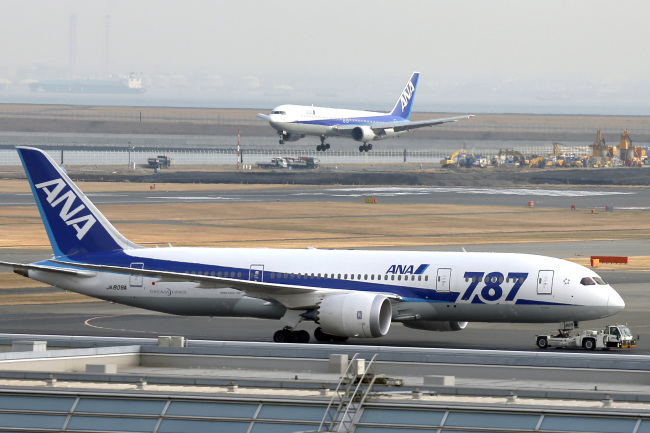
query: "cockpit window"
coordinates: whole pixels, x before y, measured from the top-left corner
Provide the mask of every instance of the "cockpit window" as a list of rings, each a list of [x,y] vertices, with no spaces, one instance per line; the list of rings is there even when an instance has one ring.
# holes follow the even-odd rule
[[[286,112],[284,111],[272,111],[271,114],[275,114],[286,115]]]
[[[607,281],[606,283],[602,278],[598,277],[593,277],[594,280],[597,284],[602,285],[607,285]]]
[[[592,278],[588,277],[585,277],[581,279],[580,283],[583,285],[594,285],[596,284]]]

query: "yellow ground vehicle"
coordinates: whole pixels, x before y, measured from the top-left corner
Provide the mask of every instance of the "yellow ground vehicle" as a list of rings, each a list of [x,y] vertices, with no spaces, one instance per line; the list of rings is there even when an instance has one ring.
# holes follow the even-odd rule
[[[466,150],[462,149],[452,153],[450,157],[446,159],[442,159],[440,162],[443,168],[454,167],[458,166],[459,164],[459,159],[464,155],[468,155]]]

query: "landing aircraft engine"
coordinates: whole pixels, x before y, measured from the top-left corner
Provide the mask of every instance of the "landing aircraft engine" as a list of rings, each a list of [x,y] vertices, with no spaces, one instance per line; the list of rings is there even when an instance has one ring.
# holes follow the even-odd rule
[[[365,142],[373,140],[379,138],[370,127],[364,126],[355,127],[352,131],[352,136],[354,140],[361,142]]]
[[[407,321],[402,324],[409,328],[422,330],[435,331],[445,332],[450,331],[458,331],[462,330],[467,326],[468,322],[448,321]]]
[[[293,142],[305,137],[304,135],[300,134],[290,133],[284,132],[280,135],[282,136],[282,140],[286,142]]]
[[[323,332],[332,335],[344,337],[373,338],[385,336],[390,327],[392,316],[392,308],[390,300],[383,295],[367,293],[346,293],[348,294],[332,295],[324,298],[315,311],[314,321],[319,324]]]

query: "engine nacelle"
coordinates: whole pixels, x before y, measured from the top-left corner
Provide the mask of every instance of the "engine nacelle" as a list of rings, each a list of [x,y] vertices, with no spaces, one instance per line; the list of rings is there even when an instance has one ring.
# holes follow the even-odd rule
[[[361,142],[365,142],[373,140],[377,138],[377,136],[371,128],[366,126],[357,126],[352,131],[352,136],[354,140]]]
[[[332,335],[344,337],[375,338],[386,335],[390,327],[392,316],[392,305],[388,298],[380,294],[360,293],[347,293],[349,294],[332,295],[325,297],[315,310],[314,321],[319,324],[323,332]]]
[[[420,320],[418,321],[407,321],[403,322],[403,325],[409,328],[421,330],[434,331],[444,332],[451,331],[458,331],[462,330],[467,326],[468,322],[448,321],[424,321]]]
[[[282,136],[282,140],[286,142],[293,142],[305,137],[305,136],[301,134],[289,133],[284,132],[280,135]]]

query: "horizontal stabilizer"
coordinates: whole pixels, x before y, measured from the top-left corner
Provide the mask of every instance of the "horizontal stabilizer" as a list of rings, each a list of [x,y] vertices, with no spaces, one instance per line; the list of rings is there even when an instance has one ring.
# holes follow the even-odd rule
[[[27,271],[32,270],[55,273],[84,278],[90,278],[96,276],[96,272],[88,270],[66,268],[55,266],[50,266],[34,264],[24,264],[0,261],[0,265],[8,266],[13,268],[15,273],[28,277]],[[62,264],[69,265],[68,263],[62,262],[56,262]]]

